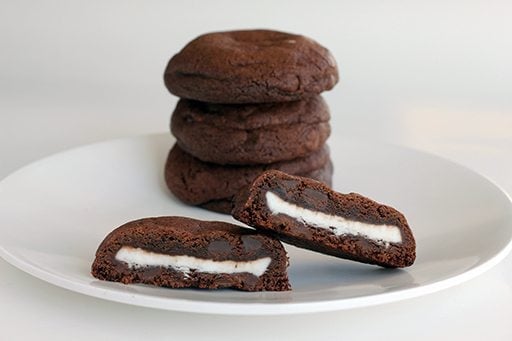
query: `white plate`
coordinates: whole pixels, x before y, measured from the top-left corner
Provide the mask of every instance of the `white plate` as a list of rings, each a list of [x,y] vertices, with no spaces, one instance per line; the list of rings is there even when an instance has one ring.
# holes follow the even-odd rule
[[[289,270],[293,291],[281,293],[249,293],[230,290],[211,291],[187,289],[174,290],[140,285],[125,285],[95,280],[89,272],[96,248],[108,232],[127,221],[142,217],[165,215],[182,215],[202,219],[232,221],[231,217],[180,204],[167,190],[163,181],[163,166],[167,152],[174,141],[166,134],[104,142],[58,154],[32,164],[9,176],[0,183],[0,255],[15,266],[43,280],[74,291],[109,300],[150,307],[193,312],[252,315],[301,313],[345,309],[389,302],[430,293],[468,280],[498,263],[510,251],[512,235],[512,206],[508,197],[493,184],[470,170],[438,157],[405,148],[331,138],[330,142],[335,169],[334,188],[343,192],[357,192],[394,206],[405,213],[416,237],[418,256],[415,265],[404,270],[391,270],[342,260],[287,246],[291,264]]]

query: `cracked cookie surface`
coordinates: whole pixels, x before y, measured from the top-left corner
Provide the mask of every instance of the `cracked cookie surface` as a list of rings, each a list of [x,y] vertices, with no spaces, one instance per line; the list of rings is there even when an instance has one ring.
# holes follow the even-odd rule
[[[336,62],[328,50],[313,40],[304,36],[269,30],[243,30],[211,33],[200,36],[189,43],[177,54],[170,59],[164,74],[164,82],[169,91],[179,97],[214,103],[257,103],[291,101],[311,96],[333,88],[338,81],[338,72]]]
[[[321,149],[330,134],[330,127],[329,122],[330,116],[328,107],[321,96],[314,96],[303,100],[290,102],[259,104],[227,105],[207,103],[182,99],[178,103],[171,118],[171,130],[181,148],[203,161],[221,164],[243,165],[254,164],[266,164],[303,157],[317,150]]]
[[[332,176],[332,165],[329,154],[329,150],[326,146],[306,157],[293,160],[265,165],[247,166],[223,166],[212,163],[203,162],[183,151],[179,146],[175,145],[170,152],[165,167],[165,179],[168,187],[177,198],[190,205],[197,205],[210,210],[225,213],[230,213],[232,208],[232,199],[243,187],[247,186],[260,174],[269,169],[277,169],[289,173],[313,178],[330,185]]]

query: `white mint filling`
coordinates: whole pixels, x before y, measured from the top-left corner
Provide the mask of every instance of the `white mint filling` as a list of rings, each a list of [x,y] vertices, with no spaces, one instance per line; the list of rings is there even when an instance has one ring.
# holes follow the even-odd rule
[[[350,220],[339,216],[331,215],[321,212],[313,211],[288,202],[282,199],[272,192],[268,191],[266,195],[267,206],[274,215],[279,214],[283,214],[310,225],[320,228],[328,229],[336,235],[359,235],[378,242],[391,243],[402,243],[402,237],[399,228],[393,225],[379,225]]]
[[[203,259],[185,255],[169,255],[156,253],[139,248],[135,248],[127,246],[123,246],[116,254],[115,259],[119,261],[127,263],[130,268],[155,267],[170,267],[177,271],[188,274],[192,271],[207,273],[223,273],[230,274],[248,272],[258,277],[262,275],[266,270],[271,261],[271,257],[266,257],[250,261],[234,261],[230,260],[220,261],[216,261],[208,259]]]

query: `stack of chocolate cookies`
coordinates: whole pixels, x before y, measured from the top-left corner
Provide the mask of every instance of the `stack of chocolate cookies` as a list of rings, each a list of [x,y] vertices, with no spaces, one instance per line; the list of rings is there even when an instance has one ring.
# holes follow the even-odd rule
[[[264,171],[274,169],[294,175],[309,177],[330,184],[332,175],[332,165],[327,147],[325,143],[330,133],[329,110],[320,93],[332,88],[338,82],[338,73],[335,60],[327,49],[307,37],[269,30],[249,30],[205,34],[193,40],[169,61],[164,76],[165,84],[171,93],[180,97],[171,119],[171,130],[177,141],[170,151],[165,168],[165,176],[168,187],[182,202],[229,214],[232,208],[233,197]]]

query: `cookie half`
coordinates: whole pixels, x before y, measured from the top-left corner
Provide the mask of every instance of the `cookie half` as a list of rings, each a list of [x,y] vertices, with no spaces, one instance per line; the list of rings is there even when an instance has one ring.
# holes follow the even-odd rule
[[[259,176],[249,187],[236,198],[233,213],[234,218],[260,230],[270,232],[283,241],[301,247],[342,258],[393,268],[411,266],[415,259],[415,239],[404,215],[395,209],[379,203],[355,193],[343,194],[334,191],[322,183],[309,179],[290,175],[277,171],[268,171]]]
[[[325,183],[330,184],[332,176],[332,164],[330,160],[329,151],[327,146],[305,157],[289,161],[265,165],[247,166],[224,166],[216,164],[203,162],[183,151],[179,146],[175,145],[169,153],[165,168],[165,179],[168,187],[177,198],[190,205],[198,205],[211,210],[224,213],[230,213],[232,208],[232,200],[235,194],[248,185],[260,174],[269,169],[278,169],[290,173],[314,178]]]
[[[179,97],[214,103],[255,103],[293,101],[323,92],[332,88],[338,81],[338,72],[336,62],[328,50],[313,40],[304,36],[269,30],[243,30],[239,31],[218,32],[202,35],[187,44],[179,53],[172,57],[167,66],[164,75],[165,85],[171,93]]]
[[[221,164],[236,164],[240,165],[255,164],[265,164],[303,157],[321,148],[330,135],[329,110],[327,105],[321,96],[316,96],[303,100],[291,102],[268,104],[224,105],[185,100],[179,100],[171,119],[171,130],[181,148],[203,161]]]
[[[231,288],[247,291],[282,291],[290,289],[286,270],[288,265],[287,255],[282,245],[278,240],[232,224],[221,222],[210,222],[181,217],[147,218],[130,222],[111,232],[99,246],[92,268],[92,275],[98,279],[125,283],[141,283],[164,287],[179,288],[190,287],[208,289]]]

